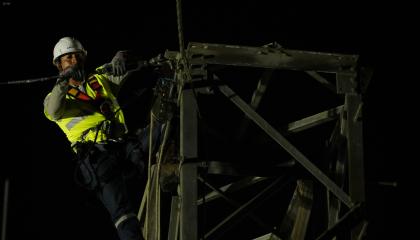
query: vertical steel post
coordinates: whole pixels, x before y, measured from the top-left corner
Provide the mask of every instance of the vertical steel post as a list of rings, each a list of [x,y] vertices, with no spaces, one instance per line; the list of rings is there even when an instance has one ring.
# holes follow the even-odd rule
[[[180,240],[194,240],[198,239],[198,226],[197,222],[198,218],[197,207],[197,163],[189,160],[194,160],[198,157],[197,144],[197,106],[192,89],[183,89],[181,94],[180,105],[180,155],[181,159],[180,180],[180,230]]]
[[[6,240],[7,221],[8,208],[9,190],[9,179],[6,178],[5,180],[4,187],[4,193],[3,206],[2,223],[1,240]]]

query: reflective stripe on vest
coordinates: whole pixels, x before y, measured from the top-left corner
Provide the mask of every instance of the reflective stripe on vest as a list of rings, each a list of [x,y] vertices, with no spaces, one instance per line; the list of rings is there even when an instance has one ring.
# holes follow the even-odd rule
[[[69,130],[71,130],[76,124],[80,122],[84,119],[86,118],[84,117],[75,117],[66,124],[66,128]]]

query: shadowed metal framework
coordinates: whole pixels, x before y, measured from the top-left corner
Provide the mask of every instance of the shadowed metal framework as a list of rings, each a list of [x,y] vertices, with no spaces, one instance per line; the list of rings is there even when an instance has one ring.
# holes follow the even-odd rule
[[[159,181],[160,161],[153,165],[138,216],[143,225],[143,231],[146,239],[160,239],[164,236],[171,240],[218,239],[230,239],[224,235],[234,226],[248,220],[253,222],[258,231],[244,229],[240,239],[364,239],[368,222],[365,213],[365,180],[363,150],[362,98],[372,74],[371,70],[358,65],[358,55],[340,54],[286,49],[275,43],[259,47],[190,42],[184,53],[168,51],[164,55],[175,63],[175,75],[179,113],[179,135],[179,150],[178,154],[179,184],[169,203],[160,199],[161,190]],[[250,123],[254,124],[286,153],[288,160],[274,163],[245,162],[241,163],[209,158],[200,149],[200,142],[207,137],[202,135],[200,129],[200,105],[197,95],[211,95],[215,97],[225,97],[244,114],[236,138],[240,139],[249,129]],[[281,127],[275,127],[257,112],[274,71],[286,71],[301,72],[318,82],[339,99],[340,104],[289,123]],[[316,161],[305,155],[305,150],[300,149],[287,138],[299,133],[328,123],[332,125],[323,152],[329,153],[324,159]],[[249,103],[244,101],[219,74],[220,71],[246,67],[263,71]],[[288,202],[283,211],[273,211],[272,215],[278,220],[277,224],[268,223],[256,208],[281,193],[291,190],[291,194],[283,194],[282,198]],[[221,212],[218,207],[229,205],[234,209],[221,219],[210,224],[205,220],[210,218],[211,212]],[[170,204],[170,214],[168,223],[162,223],[160,208],[165,204]],[[234,194],[240,191],[245,192],[249,189],[253,190],[248,199],[235,200]],[[209,180],[209,176],[214,179],[224,179],[216,184]],[[228,176],[236,176],[233,181]],[[247,235],[247,231],[255,233]]]

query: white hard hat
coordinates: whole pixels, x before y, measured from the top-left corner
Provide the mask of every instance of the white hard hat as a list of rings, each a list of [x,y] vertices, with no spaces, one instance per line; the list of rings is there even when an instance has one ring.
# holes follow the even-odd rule
[[[53,51],[53,63],[55,66],[59,57],[65,54],[75,52],[82,52],[85,56],[87,55],[87,51],[83,48],[82,44],[76,39],[71,37],[62,37],[56,44]]]

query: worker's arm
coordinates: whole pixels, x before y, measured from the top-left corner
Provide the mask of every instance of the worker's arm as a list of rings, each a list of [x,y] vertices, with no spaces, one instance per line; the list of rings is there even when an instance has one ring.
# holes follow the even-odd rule
[[[48,94],[44,100],[44,112],[53,120],[57,120],[61,118],[64,112],[66,95],[68,88],[68,81],[66,81],[62,79],[58,79],[57,83],[56,83],[51,92],[51,93]]]
[[[133,55],[128,51],[123,50],[117,52],[111,61],[110,64],[107,64],[110,69],[107,71],[109,76],[109,80],[113,83],[117,85],[122,86],[128,77],[134,72],[140,70],[143,66],[142,61],[137,61],[133,60],[134,56],[130,56]]]
[[[138,60],[138,57],[128,51],[118,51],[113,58],[110,63],[105,64],[101,66],[96,69],[96,73],[100,74],[104,74],[110,83],[110,86],[114,95],[117,96],[121,87],[130,76],[135,72],[145,68],[146,67],[153,66],[146,60]]]
[[[51,92],[44,100],[44,112],[46,113],[47,117],[53,120],[58,120],[63,116],[65,108],[66,98],[66,94],[68,89],[69,83],[69,79],[74,79],[78,81],[82,81],[84,77],[84,71],[77,66],[74,66],[67,69],[60,73],[60,77],[58,78],[56,83]]]

